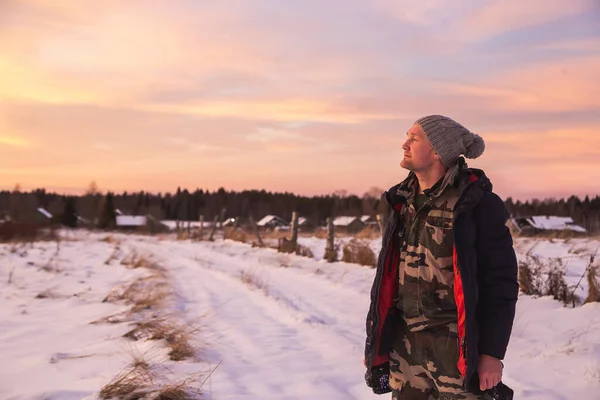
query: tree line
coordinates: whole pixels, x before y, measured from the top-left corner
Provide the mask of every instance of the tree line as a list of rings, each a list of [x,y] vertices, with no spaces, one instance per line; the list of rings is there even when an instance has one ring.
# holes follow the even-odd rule
[[[227,191],[223,187],[215,191],[199,189],[192,191],[186,189],[178,188],[175,193],[125,192],[119,193],[107,192],[102,194],[93,182],[84,195],[76,196],[67,196],[40,189],[25,192],[16,187],[11,191],[0,191],[0,219],[8,217],[14,220],[38,220],[44,217],[36,210],[40,207],[46,210],[56,219],[60,219],[68,225],[77,224],[77,218],[98,223],[109,213],[114,210],[119,210],[125,214],[136,215],[150,215],[158,220],[166,220],[197,221],[202,214],[207,222],[224,212],[224,218],[240,218],[246,221],[250,216],[256,221],[266,215],[273,214],[290,221],[293,211],[317,224],[324,224],[326,218],[345,215],[357,216],[364,215],[375,215],[381,212],[385,206],[381,200],[382,190],[374,187],[361,196],[349,194],[341,190],[328,195],[314,196],[303,196],[290,193],[271,192],[263,190]],[[507,198],[505,202],[508,212],[514,217],[525,217],[536,215],[570,216],[577,223],[591,232],[600,232],[600,196],[579,198],[575,195],[565,199],[535,199],[522,202]]]

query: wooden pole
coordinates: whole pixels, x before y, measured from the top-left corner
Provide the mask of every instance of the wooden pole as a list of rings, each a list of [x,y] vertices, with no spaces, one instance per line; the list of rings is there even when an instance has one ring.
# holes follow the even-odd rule
[[[219,228],[223,229],[223,222],[226,211],[226,208],[222,208],[219,221]]]
[[[264,247],[264,244],[260,235],[259,229],[254,220],[252,216],[249,216],[249,221],[251,225],[253,228],[258,240],[258,243],[260,247]]]
[[[333,218],[329,217],[328,219],[327,217],[327,233],[328,231],[327,247],[330,251],[334,249],[334,239],[335,235],[333,222]]]
[[[384,229],[383,222],[383,215],[378,213],[376,217],[380,231],[380,232],[383,236]]]
[[[210,236],[208,240],[211,241],[215,240],[214,239],[214,235],[217,228],[218,218],[220,217],[216,216],[214,218],[213,227]]]
[[[335,248],[335,244],[334,242],[335,236],[333,220],[330,216],[327,220],[327,241],[324,259],[329,262],[333,262],[337,261],[337,252]]]
[[[298,217],[296,212],[294,211],[292,214],[291,238],[291,242],[295,245],[297,244],[298,232]]]
[[[199,220],[198,238],[198,239],[200,242],[203,238],[203,231],[204,219],[204,215],[200,215]]]

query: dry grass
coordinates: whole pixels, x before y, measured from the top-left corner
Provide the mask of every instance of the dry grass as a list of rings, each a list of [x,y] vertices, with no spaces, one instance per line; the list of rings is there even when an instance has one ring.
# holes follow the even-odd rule
[[[190,358],[194,358],[196,353],[194,348],[191,346],[190,342],[191,336],[193,332],[188,331],[181,329],[172,332],[168,334],[165,338],[166,341],[171,350],[170,349],[169,355],[170,359],[174,361],[181,361]]]
[[[597,271],[597,267],[591,267],[588,271],[588,278],[589,292],[587,297],[584,302],[585,303],[596,302],[600,302],[600,283],[598,282]]]
[[[327,246],[325,250],[324,257],[322,258],[328,262],[334,262],[338,261],[338,256],[341,243],[338,242],[333,244],[333,248],[329,248],[329,243]]]
[[[157,340],[164,339],[173,328],[170,324],[166,323],[166,319],[162,318],[163,319],[156,319],[149,321],[135,323],[135,327],[122,336],[135,341],[142,340]]]
[[[157,309],[161,307],[168,296],[171,292],[169,285],[164,281],[164,277],[160,273],[155,273],[145,277],[139,278],[130,284],[124,290],[122,286],[114,289],[104,298],[102,302],[112,302],[123,301],[127,304],[132,304],[130,313],[137,313],[144,310]]]
[[[175,239],[179,241],[181,241],[191,239],[193,238],[193,233],[192,231],[188,232],[187,229],[187,228],[184,229],[178,232],[176,232]]]
[[[357,239],[370,239],[372,240],[381,238],[381,234],[380,229],[376,226],[374,226],[368,225],[355,235],[356,240]]]
[[[299,256],[311,258],[314,258],[314,255],[310,249],[310,248],[307,247],[299,244],[297,244],[295,254]]]
[[[250,272],[246,271],[240,271],[240,278],[243,283],[252,288],[260,290],[267,295],[269,293],[268,289],[268,285],[261,279],[256,276]]]
[[[290,233],[290,232],[286,231],[268,230],[266,231],[261,231],[260,233],[263,240],[266,239],[278,239],[285,238],[289,237]]]
[[[324,259],[328,262],[334,262],[338,261],[338,250],[336,249],[326,249],[324,255]]]
[[[120,245],[122,241],[121,240],[116,238],[112,235],[108,235],[100,239],[100,242],[103,242],[111,244]]]
[[[163,269],[154,261],[148,256],[143,254],[138,254],[135,250],[121,260],[121,264],[133,269],[142,268],[157,270]]]
[[[299,256],[311,258],[314,258],[314,255],[311,250],[307,247],[294,242],[284,237],[279,239],[277,248],[278,252],[285,253],[293,253]]]
[[[156,319],[143,322],[136,322],[136,327],[122,336],[136,341],[143,340],[165,340],[170,349],[169,356],[172,361],[180,361],[189,358],[195,357],[196,352],[193,346],[190,344],[193,338],[199,330],[199,328],[190,326],[183,327],[166,318]]]
[[[152,370],[152,366],[144,359],[135,357],[131,364],[109,383],[102,388],[98,396],[104,400],[116,399],[127,400],[193,400],[202,398],[200,388],[194,388],[189,384],[196,379],[187,379],[180,382],[168,383],[164,383],[160,382],[160,377],[158,373]]]
[[[105,260],[104,264],[107,265],[108,265],[113,261],[117,260],[119,256],[120,250],[120,248],[117,244],[114,249],[110,256]]]
[[[223,236],[224,234],[224,239],[227,239],[240,242],[243,243],[247,243],[249,239],[249,234],[245,231],[241,229],[237,228],[226,228],[228,229],[224,229]]]
[[[165,385],[161,388],[153,399],[156,400],[190,400],[197,399],[201,398],[199,391],[192,388],[188,385],[187,380],[178,384],[173,384]]]
[[[160,309],[167,295],[166,291],[158,289],[152,291],[148,293],[144,293],[144,295],[136,299],[133,303],[131,310],[132,313],[137,313],[145,310]]]
[[[376,255],[370,247],[370,243],[367,241],[356,239],[351,239],[343,248],[343,254],[342,261],[350,263],[354,263],[367,266],[376,267],[377,259]]]
[[[278,252],[285,253],[295,253],[297,244],[293,242],[285,237],[281,237],[278,241],[278,247],[277,245]]]
[[[313,235],[311,236],[313,236],[320,239],[327,239],[328,237],[328,233],[326,229],[316,229]]]
[[[523,262],[519,262],[519,268],[518,279],[521,292],[528,295],[541,295],[541,294],[535,284],[534,274],[539,272],[539,270],[534,272],[529,263]]]
[[[165,315],[159,318],[155,317],[156,313],[165,310],[165,303],[173,293],[164,269],[159,267],[149,275],[139,278],[129,284],[114,289],[103,301],[122,301],[132,306],[129,312],[113,315],[91,323],[118,323],[135,314],[135,318],[140,321],[134,323],[134,327],[122,336],[135,341],[164,340],[163,345],[169,349],[168,359],[176,362],[191,358],[196,358],[197,352],[192,343],[199,328],[189,324],[185,325],[178,324],[174,315]],[[191,379],[181,380],[170,378],[172,372],[164,363],[164,359],[151,363],[142,357],[133,354],[133,359],[129,366],[101,390],[100,399],[197,399],[201,398],[200,388],[190,386]],[[153,264],[149,259],[132,254],[124,264],[132,267]]]
[[[114,399],[133,400],[143,399],[151,390],[157,379],[156,375],[151,369],[149,363],[142,359],[138,358],[134,358],[134,360],[125,370],[120,373],[110,382],[102,388],[99,394],[100,398],[106,400]]]
[[[562,302],[566,305],[570,303],[574,300],[569,292],[568,286],[565,281],[565,274],[561,262],[551,267],[548,273],[546,284],[546,289],[545,294],[553,296],[553,298]]]
[[[127,319],[127,312],[122,312],[124,313],[120,313],[103,317],[94,321],[90,322],[90,324],[102,324],[106,323],[111,324],[124,323]]]
[[[519,261],[519,274],[518,276],[520,289],[524,294],[536,296],[550,296],[566,305],[570,303],[574,306],[580,301],[572,289],[566,284],[564,267],[560,258],[543,260],[535,256],[527,256],[527,261]]]

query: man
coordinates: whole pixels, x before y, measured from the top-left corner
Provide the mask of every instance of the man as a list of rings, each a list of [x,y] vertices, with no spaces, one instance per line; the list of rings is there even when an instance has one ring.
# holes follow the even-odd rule
[[[504,357],[511,333],[518,293],[517,264],[509,229],[505,225],[508,215],[503,202],[492,190],[492,184],[481,170],[468,168],[463,157],[478,158],[485,149],[484,140],[447,116],[433,115],[420,118],[407,132],[407,140],[403,145],[404,157],[400,165],[411,172],[406,179],[386,192],[383,196],[390,210],[371,294],[371,303],[367,318],[365,356],[367,384],[378,394],[392,391],[392,399],[414,400],[427,399],[479,399],[483,392],[502,387],[509,389],[501,383]]]

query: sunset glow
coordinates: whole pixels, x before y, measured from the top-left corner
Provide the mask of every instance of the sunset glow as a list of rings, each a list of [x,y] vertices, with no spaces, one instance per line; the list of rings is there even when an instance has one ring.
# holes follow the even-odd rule
[[[11,189],[18,183],[25,189],[42,188],[79,194],[95,179],[101,190],[173,192],[177,187],[238,190],[261,189],[308,194],[326,194],[341,189],[361,195],[372,186],[387,188],[407,175],[399,166],[404,136],[413,121],[426,114],[447,114],[486,139],[486,152],[468,165],[485,170],[501,197],[526,198],[600,194],[600,5],[594,0],[459,1],[370,0],[281,2],[271,0],[226,2],[110,0],[97,7],[75,0],[4,0],[0,8],[0,189]]]

